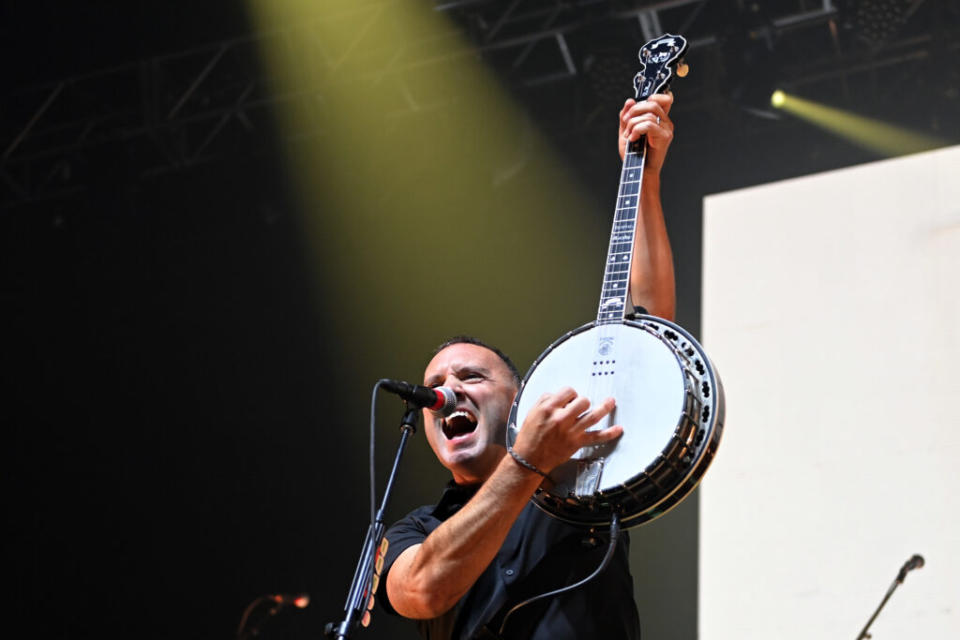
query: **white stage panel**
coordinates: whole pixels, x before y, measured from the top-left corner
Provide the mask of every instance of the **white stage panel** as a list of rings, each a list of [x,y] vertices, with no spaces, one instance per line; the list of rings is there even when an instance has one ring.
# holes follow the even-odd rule
[[[956,147],[709,197],[704,206],[703,344],[719,369],[727,394],[725,439],[701,489],[699,628],[701,640],[844,638],[854,640],[904,562],[915,552],[926,557],[927,566],[909,575],[872,627],[873,638],[960,638],[960,266],[960,147]]]

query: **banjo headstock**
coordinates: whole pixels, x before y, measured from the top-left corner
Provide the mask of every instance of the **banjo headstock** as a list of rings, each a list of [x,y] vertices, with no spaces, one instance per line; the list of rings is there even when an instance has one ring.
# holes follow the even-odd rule
[[[666,91],[675,72],[681,77],[686,75],[685,66],[679,61],[687,49],[687,41],[683,36],[666,34],[648,42],[640,49],[639,58],[643,68],[634,78],[635,100],[641,101],[656,93]]]

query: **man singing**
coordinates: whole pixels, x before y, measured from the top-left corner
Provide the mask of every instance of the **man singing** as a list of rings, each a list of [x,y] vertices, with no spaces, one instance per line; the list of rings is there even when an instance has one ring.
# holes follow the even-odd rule
[[[556,640],[579,638],[640,639],[640,629],[629,570],[627,535],[621,536],[609,568],[583,587],[518,609],[504,621],[509,609],[528,598],[580,581],[597,567],[606,551],[606,540],[586,537],[585,531],[545,515],[529,499],[548,474],[582,447],[614,440],[623,433],[620,426],[587,432],[614,409],[615,399],[609,398],[594,406],[570,387],[542,396],[525,420],[509,456],[505,436],[509,412],[521,379],[516,367],[503,352],[471,337],[457,337],[441,345],[425,369],[425,385],[450,387],[457,395],[457,410],[445,419],[425,411],[425,434],[436,457],[453,476],[436,505],[417,509],[390,528],[379,599],[386,610],[417,621],[423,638],[469,640],[485,638]],[[669,115],[673,95],[657,94],[642,102],[628,100],[620,114],[618,146],[622,158],[626,142],[645,136],[648,143],[630,282],[632,302],[649,313],[672,320],[675,306],[673,264],[660,201],[660,173],[674,130]]]

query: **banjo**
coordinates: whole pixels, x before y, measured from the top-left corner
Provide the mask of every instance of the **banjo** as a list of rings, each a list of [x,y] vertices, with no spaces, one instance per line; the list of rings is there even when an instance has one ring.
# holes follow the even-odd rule
[[[612,442],[581,448],[565,463],[556,468],[532,498],[536,505],[552,516],[575,525],[591,528],[609,524],[615,513],[625,528],[641,525],[665,513],[694,491],[718,449],[724,418],[724,395],[718,375],[701,346],[686,330],[671,322],[651,315],[627,313],[629,280],[646,146],[643,137],[626,149],[596,321],[567,333],[548,347],[530,367],[510,412],[507,442],[512,448],[526,416],[541,395],[568,384],[594,404],[606,397],[616,397],[617,408],[592,430],[620,423],[624,434]],[[668,87],[675,65],[688,46],[684,37],[667,34],[644,45],[638,54],[644,69],[633,80],[638,102]]]

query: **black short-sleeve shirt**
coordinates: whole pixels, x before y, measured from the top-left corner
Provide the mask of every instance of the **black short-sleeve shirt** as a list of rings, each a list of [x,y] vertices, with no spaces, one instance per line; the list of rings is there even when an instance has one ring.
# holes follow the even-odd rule
[[[431,640],[467,640],[496,637],[506,612],[516,604],[533,596],[575,583],[593,572],[600,563],[607,549],[609,538],[604,534],[594,534],[552,518],[530,503],[520,514],[495,558],[464,597],[449,612],[435,619],[418,622],[422,636]],[[503,639],[560,640],[579,638],[603,638],[607,640],[640,640],[640,629],[628,564],[628,535],[622,532],[612,561],[604,572],[586,585],[570,592],[525,606],[511,615],[502,635]],[[458,511],[475,494],[475,489],[449,483],[437,504],[416,509],[391,527],[386,534],[389,545],[385,560],[378,600],[388,612],[395,613],[386,594],[386,577],[393,563],[404,550],[421,542],[444,521]]]

